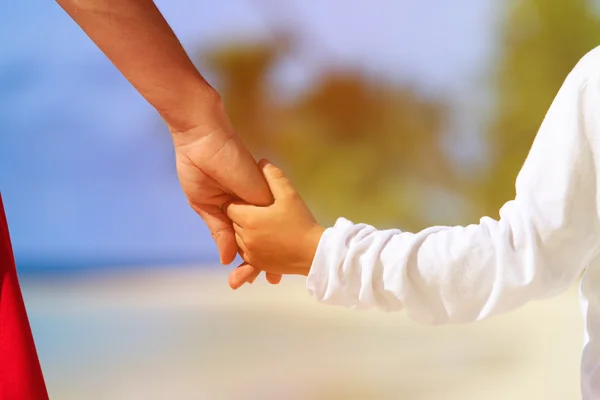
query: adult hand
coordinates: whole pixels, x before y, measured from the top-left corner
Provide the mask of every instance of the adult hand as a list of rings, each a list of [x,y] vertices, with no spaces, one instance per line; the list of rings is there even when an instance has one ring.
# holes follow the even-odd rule
[[[250,204],[265,206],[272,204],[273,197],[256,162],[233,129],[220,101],[216,100],[213,107],[205,109],[205,124],[190,129],[185,132],[179,132],[171,128],[175,146],[177,171],[184,192],[190,205],[206,223],[218,247],[221,261],[225,265],[233,261],[238,251],[231,220],[225,214],[224,207],[233,201],[240,200]],[[261,271],[245,263],[242,267],[232,272],[229,281],[230,287],[237,289],[246,282],[252,282]],[[267,280],[274,284],[279,283],[282,275],[267,273]]]

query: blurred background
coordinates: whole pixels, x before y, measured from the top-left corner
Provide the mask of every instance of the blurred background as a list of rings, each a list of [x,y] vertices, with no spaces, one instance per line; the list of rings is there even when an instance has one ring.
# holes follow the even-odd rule
[[[18,269],[50,395],[54,399],[491,399],[579,399],[579,358],[583,333],[576,288],[553,300],[531,304],[517,312],[472,325],[434,328],[418,326],[401,314],[363,313],[317,305],[305,292],[303,279],[287,278],[276,288],[261,281],[232,293],[226,284],[229,267],[218,266],[217,252],[207,229],[189,207],[178,185],[170,136],[163,122],[82,32],[53,1],[5,2],[0,17],[0,183],[10,227]],[[395,0],[306,2],[297,0],[161,1],[156,2],[205,77],[221,92],[234,125],[257,158],[266,156],[283,167],[323,224],[332,224],[338,216],[376,225],[416,231],[430,225],[469,224],[484,216],[497,217],[499,207],[514,195],[514,182],[545,112],[568,72],[580,57],[600,43],[600,2],[589,0]]]

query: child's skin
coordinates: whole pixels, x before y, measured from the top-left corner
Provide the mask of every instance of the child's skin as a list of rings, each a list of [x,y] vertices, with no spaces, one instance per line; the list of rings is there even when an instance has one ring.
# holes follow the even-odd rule
[[[325,229],[319,225],[309,209],[282,171],[266,160],[260,160],[259,165],[275,199],[272,205],[264,207],[235,202],[226,206],[226,213],[233,222],[237,243],[240,249],[240,255],[245,262],[230,276],[230,286],[235,289],[239,288],[245,281],[250,269],[254,268],[258,269],[250,279],[251,283],[261,271],[279,274],[291,274],[308,276],[320,239]]]

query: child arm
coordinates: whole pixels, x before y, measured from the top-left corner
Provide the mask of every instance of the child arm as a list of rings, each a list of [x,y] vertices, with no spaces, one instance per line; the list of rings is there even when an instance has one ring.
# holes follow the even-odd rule
[[[555,295],[568,288],[598,252],[599,235],[598,186],[598,160],[600,124],[600,50],[596,49],[583,58],[567,78],[547,114],[517,180],[517,196],[501,208],[499,221],[484,217],[479,224],[462,227],[433,227],[414,234],[393,230],[379,231],[370,226],[341,219],[321,236],[307,281],[308,290],[321,302],[358,308],[376,307],[388,311],[404,309],[413,319],[423,323],[434,324],[480,320],[488,316],[512,310],[533,299]]]

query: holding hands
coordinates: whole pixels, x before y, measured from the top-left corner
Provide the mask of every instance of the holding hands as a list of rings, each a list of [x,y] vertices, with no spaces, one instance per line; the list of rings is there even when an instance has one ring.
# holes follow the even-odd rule
[[[178,176],[189,204],[206,223],[217,245],[222,264],[230,264],[239,252],[246,262],[232,273],[229,279],[230,286],[237,288],[247,282],[252,282],[262,270],[267,272],[267,281],[278,284],[282,273],[307,273],[319,239],[320,228],[300,198],[280,171],[274,167],[264,163],[260,164],[276,198],[274,204],[269,188],[254,159],[234,130],[224,109],[220,96],[201,75],[192,62],[156,6],[152,1],[122,0],[100,0],[94,1],[58,0],[59,4],[77,23],[150,104],[155,108],[167,124],[171,132],[175,149]],[[235,231],[230,218],[236,218]],[[246,203],[231,203],[238,200]]]
[[[285,274],[308,275],[321,237],[325,229],[320,226],[298,193],[281,170],[265,160],[260,160],[259,166],[274,198],[273,204],[266,206],[257,206],[242,202],[232,202],[225,206],[226,215],[233,223],[235,238],[244,263],[230,275],[229,284],[235,290],[247,280],[252,281],[260,271],[268,272],[267,276]],[[249,273],[255,275],[248,280]],[[253,266],[256,272],[251,272]]]
[[[203,124],[185,131],[178,131],[170,126],[175,148],[177,171],[182,188],[190,205],[206,223],[218,248],[222,264],[229,264],[234,261],[236,255],[239,251],[234,234],[232,223],[224,212],[225,206],[233,201],[240,199],[249,203],[265,206],[273,203],[273,197],[254,159],[233,129],[219,99],[211,107],[207,106],[210,102],[205,102],[205,110],[202,116]],[[260,273],[259,269],[248,266],[234,271],[229,280],[231,288],[237,288],[246,282],[251,282]],[[267,278],[270,283],[278,284],[282,276],[268,273]]]

